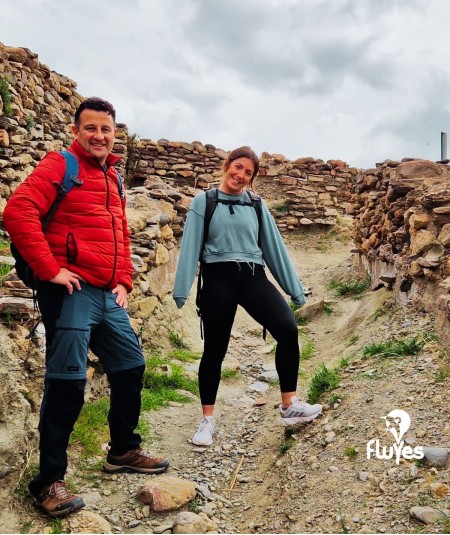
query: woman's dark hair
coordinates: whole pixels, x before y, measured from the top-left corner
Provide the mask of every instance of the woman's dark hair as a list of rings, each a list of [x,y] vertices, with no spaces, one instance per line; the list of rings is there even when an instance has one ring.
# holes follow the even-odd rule
[[[254,172],[249,184],[252,189],[253,187],[253,182],[258,173],[259,169],[259,158],[252,149],[248,146],[244,146],[238,148],[231,151],[224,163],[223,168],[225,172],[227,171],[233,161],[242,158],[248,158],[253,162],[254,166]]]
[[[75,125],[78,129],[80,124],[80,116],[82,111],[86,109],[97,111],[102,111],[112,116],[115,124],[116,112],[113,106],[107,101],[97,97],[90,97],[83,101],[80,105],[76,111],[74,119]]]

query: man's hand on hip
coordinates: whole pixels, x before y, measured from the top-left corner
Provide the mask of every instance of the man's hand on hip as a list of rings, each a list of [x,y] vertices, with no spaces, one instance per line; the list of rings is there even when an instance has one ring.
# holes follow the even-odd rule
[[[117,298],[116,299],[116,303],[123,308],[127,309],[128,303],[127,298],[128,294],[128,290],[122,284],[118,284],[112,291],[113,294],[116,294]]]
[[[80,281],[82,279],[79,275],[65,268],[61,268],[59,273],[54,277],[49,282],[66,286],[66,287],[70,296],[73,292],[74,286],[77,290],[81,290]]]

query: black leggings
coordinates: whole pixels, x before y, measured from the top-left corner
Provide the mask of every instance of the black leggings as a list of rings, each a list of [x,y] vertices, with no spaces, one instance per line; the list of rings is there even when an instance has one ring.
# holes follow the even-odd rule
[[[281,392],[296,392],[300,356],[299,356],[298,329],[294,316],[288,304],[272,283],[267,279],[263,266],[241,262],[224,262],[222,263],[203,264],[203,285],[200,296],[200,307],[204,330],[204,350],[199,369],[199,386],[202,405],[214,405],[220,381],[222,362],[226,354],[233,324],[238,305],[242,306],[249,314],[254,319],[269,331],[277,343],[275,358],[276,369],[279,377]]]

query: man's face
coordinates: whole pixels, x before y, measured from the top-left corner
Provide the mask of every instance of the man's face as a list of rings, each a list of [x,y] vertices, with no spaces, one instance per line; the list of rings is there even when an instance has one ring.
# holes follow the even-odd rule
[[[75,136],[78,141],[86,151],[90,153],[103,166],[109,153],[110,153],[113,147],[115,138],[116,129],[113,117],[106,112],[86,109],[81,112],[79,126],[73,125],[72,129]]]

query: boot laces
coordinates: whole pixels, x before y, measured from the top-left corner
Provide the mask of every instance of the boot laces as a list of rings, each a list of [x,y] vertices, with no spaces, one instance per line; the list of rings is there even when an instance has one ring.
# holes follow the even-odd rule
[[[54,496],[58,499],[63,500],[71,497],[72,495],[67,491],[66,484],[64,481],[57,481],[51,485],[48,492],[49,496]]]

